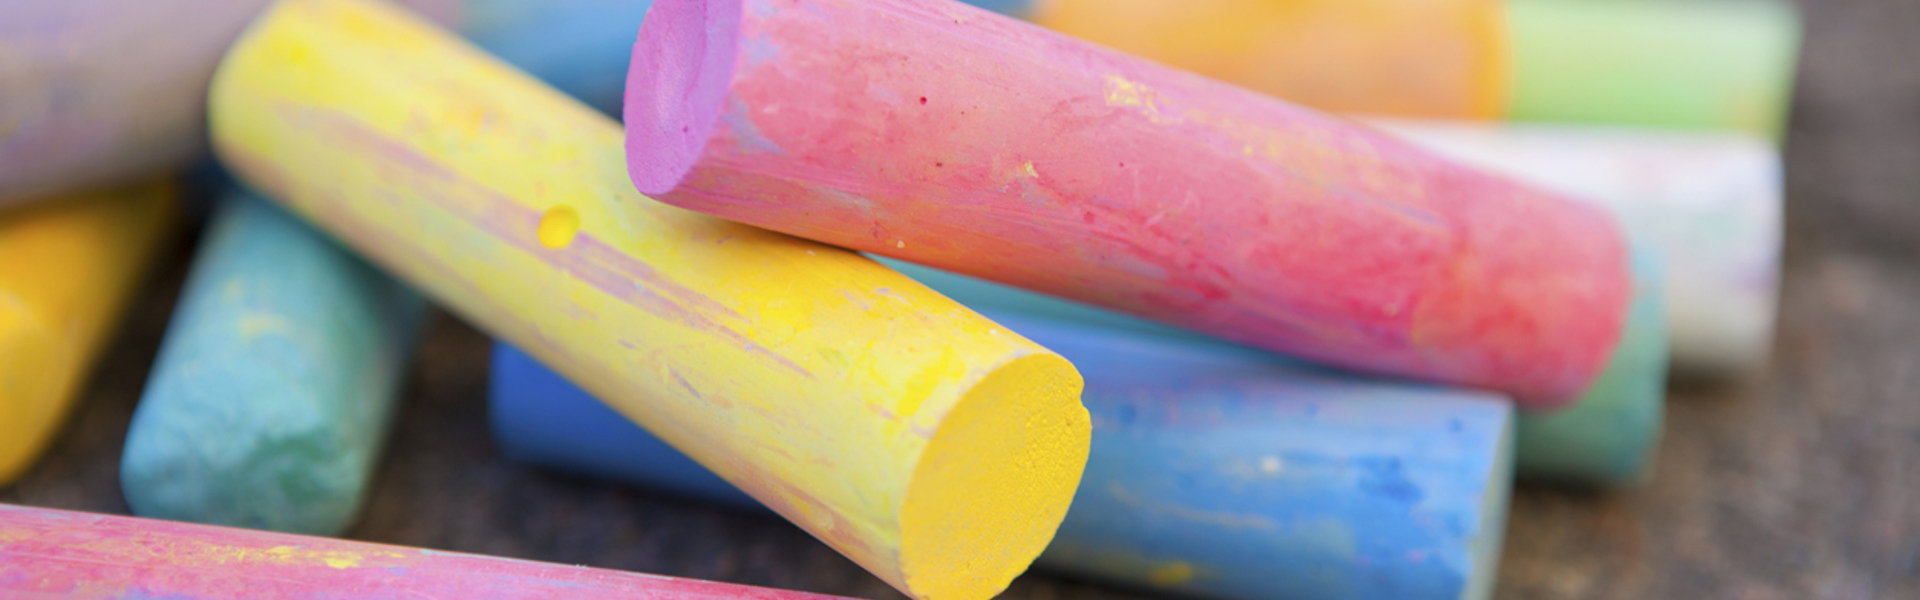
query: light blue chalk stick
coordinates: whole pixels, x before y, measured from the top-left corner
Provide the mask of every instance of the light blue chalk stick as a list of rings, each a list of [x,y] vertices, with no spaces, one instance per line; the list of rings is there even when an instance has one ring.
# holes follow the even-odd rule
[[[360,510],[391,419],[402,373],[428,308],[422,297],[378,271],[281,208],[248,195],[234,193],[215,210],[130,427],[121,466],[121,485],[132,510],[142,516],[317,535],[337,535],[350,526]]]
[[[1374,381],[1325,371],[1230,346],[1189,343],[990,310],[987,316],[1069,358],[1087,379],[1083,400],[1093,416],[1094,434],[1084,479],[1063,524],[1038,564],[1049,570],[1149,589],[1222,598],[1485,598],[1492,590],[1511,479],[1512,412],[1504,398],[1488,394]],[[740,506],[758,506],[753,500],[511,347],[495,346],[491,419],[500,444],[514,459]]]
[[[465,0],[458,28],[461,34],[478,46],[602,112],[619,117],[631,52],[651,0]],[[1017,17],[1025,17],[1032,0],[966,0],[967,4]]]
[[[631,50],[651,0],[464,0],[458,28],[461,34],[478,46],[602,112],[617,116],[620,112]]]
[[[1641,251],[1634,253],[1634,296],[1629,322],[1618,347],[1596,384],[1569,409],[1546,415],[1521,414],[1518,419],[1517,469],[1522,478],[1597,486],[1629,485],[1644,480],[1650,473],[1661,430],[1667,370],[1667,327],[1661,287],[1663,272],[1655,253]],[[1197,343],[1244,348],[1208,336],[1082,304],[893,259],[869,256],[974,309],[998,309]]]

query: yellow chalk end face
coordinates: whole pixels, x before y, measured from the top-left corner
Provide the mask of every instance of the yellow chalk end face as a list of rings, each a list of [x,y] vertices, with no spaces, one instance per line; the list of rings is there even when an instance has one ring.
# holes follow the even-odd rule
[[[1066,513],[1081,478],[1090,447],[1091,425],[1089,414],[1080,401],[1083,380],[1066,359],[1051,353],[1025,356],[1000,367],[974,386],[949,412],[923,452],[905,496],[902,512],[901,560],[909,595],[922,600],[985,600],[1004,590],[1049,544]]]

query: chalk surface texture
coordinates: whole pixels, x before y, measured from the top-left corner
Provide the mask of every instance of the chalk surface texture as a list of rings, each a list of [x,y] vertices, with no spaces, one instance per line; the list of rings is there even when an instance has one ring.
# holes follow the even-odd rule
[[[121,463],[121,486],[130,507],[141,516],[317,535],[338,535],[351,526],[363,502],[378,460],[413,344],[428,309],[424,300],[280,207],[236,191],[216,210],[196,257],[129,429]]]
[[[835,600],[832,596],[425,549],[176,522],[6,505],[0,505],[0,594],[10,597],[109,600],[164,598],[172,600],[396,600],[425,598],[554,599],[606,600],[644,598],[656,600]]]
[[[911,597],[938,600],[982,600],[996,594],[1046,546],[1065,512],[1085,464],[1091,422],[1079,399],[1081,377],[1064,358],[858,254],[657,203],[635,192],[626,174],[620,125],[428,24],[385,4],[349,0],[295,0],[275,5],[235,46],[213,81],[211,118],[215,152],[242,178],[472,323],[530,351],[621,411]]]
[[[988,315],[1072,359],[1088,379],[1085,401],[1094,417],[1094,436],[1086,475],[1058,534],[1038,563],[1051,570],[1148,590],[1220,598],[1485,598],[1491,591],[1511,477],[1513,411],[1499,395],[1375,381],[1317,369],[1257,351],[991,310]],[[500,343],[494,350],[490,419],[503,452],[513,459],[743,507],[759,504],[519,351]]]
[[[1101,305],[1333,365],[1504,391],[1528,409],[1552,409],[1579,398],[1607,362],[1624,327],[1631,287],[1626,239],[1603,211],[1447,161],[1389,135],[1282,101],[1099,47],[990,12],[944,0],[824,0],[804,3],[733,0],[656,0],[634,48],[624,110],[629,171],[638,190],[675,205],[853,249],[880,254]]]

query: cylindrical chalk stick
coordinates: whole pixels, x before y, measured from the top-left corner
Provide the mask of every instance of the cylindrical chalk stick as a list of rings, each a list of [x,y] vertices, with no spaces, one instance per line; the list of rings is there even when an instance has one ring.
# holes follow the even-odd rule
[[[940,600],[981,600],[1003,589],[1050,540],[1080,478],[1090,431],[1077,372],[1059,356],[855,253],[662,205],[636,193],[626,178],[618,125],[461,42],[383,4],[350,0],[296,0],[278,3],[237,43],[214,80],[211,96],[214,145],[222,160],[247,180],[470,321],[521,346],[910,596]]]
[[[1635,289],[1629,321],[1613,357],[1595,385],[1572,408],[1551,414],[1522,415],[1517,430],[1517,470],[1524,476],[1588,485],[1621,486],[1640,484],[1650,477],[1662,429],[1668,362],[1668,333],[1663,286],[1667,276],[1657,254],[1643,249],[1635,253]]]
[[[47,446],[87,380],[90,369],[111,338],[115,326],[174,226],[179,202],[174,184],[162,182],[64,197],[36,205],[0,209],[0,487],[22,474]]]
[[[1030,15],[1034,22],[1074,36],[1326,110],[1412,117],[1590,122],[1701,129],[1732,129],[1777,139],[1785,122],[1797,57],[1799,24],[1791,6],[1777,0],[1642,2],[1575,0],[1446,0],[1411,2],[1388,0],[1042,0]]]
[[[0,596],[90,600],[161,598],[181,600],[251,599],[262,600],[393,600],[426,598],[551,599],[587,600],[645,598],[660,600],[833,600],[832,596],[469,554],[156,520],[0,504]]]
[[[1509,78],[1502,0],[1446,0],[1413,2],[1386,0],[1039,0],[1029,16],[1035,23],[1083,39],[1324,110],[1415,116],[1493,119],[1506,114]]]
[[[1776,140],[1784,135],[1798,60],[1800,26],[1793,4],[1781,0],[1711,1],[1661,1],[1509,0],[1506,17],[1512,49],[1512,98],[1509,116],[1515,120],[1628,124],[1670,128],[1738,130]]]
[[[512,345],[496,341],[492,350],[489,376],[491,429],[502,453],[512,460],[578,474],[644,484],[680,494],[726,503],[732,506],[759,509],[763,505],[636,424]]]
[[[214,214],[129,430],[121,466],[121,488],[134,512],[142,516],[319,535],[341,534],[355,521],[370,484],[414,340],[427,312],[426,301],[284,210],[249,195],[235,193]]]
[[[206,88],[221,54],[269,0],[77,0],[53,2],[0,2],[0,114],[0,205],[70,192],[87,187],[160,175],[183,167],[206,152]],[[398,0],[440,15],[451,12],[453,0]]]
[[[1595,486],[1617,486],[1637,483],[1648,477],[1661,431],[1666,359],[1660,273],[1657,255],[1643,252],[1636,264],[1635,312],[1620,347],[1599,382],[1572,407],[1552,415],[1520,415],[1517,422],[1518,440],[1515,458],[1523,477]],[[1221,340],[1081,304],[883,257],[879,261],[978,311],[1006,311],[1104,328],[1116,335],[1147,336],[1167,343],[1230,346]]]
[[[1454,158],[1591,201],[1614,212],[1637,238],[1657,249],[1667,267],[1666,300],[1674,368],[1698,378],[1723,378],[1755,374],[1768,363],[1778,292],[1783,220],[1783,179],[1780,153],[1769,141],[1749,134],[1606,128],[1574,125],[1517,124],[1495,125],[1437,121],[1371,120],[1373,124]]]
[[[481,48],[603,112],[619,117],[632,44],[651,0],[461,0],[460,33]],[[1012,16],[1023,16],[1031,4],[1025,0],[965,0],[970,4]]]
[[[1511,409],[1495,395],[1381,382],[1315,370],[1256,351],[1215,344],[1197,344],[1007,313],[989,313],[1007,325],[1071,357],[1088,379],[1084,399],[1094,416],[1094,437],[1086,476],[1062,527],[1039,564],[1052,569],[1151,589],[1220,598],[1483,598],[1491,590],[1511,474]],[[742,506],[757,504],[519,351],[499,343],[493,362],[491,421],[502,449],[517,460]]]
[[[1499,389],[1535,410],[1563,406],[1585,391],[1608,360],[1623,329],[1631,287],[1626,242],[1605,212],[1446,161],[1381,132],[945,0],[836,0],[754,3],[737,0],[657,0],[640,32],[627,89],[628,167],[638,189],[672,204],[797,235],[1098,304],[1307,358],[1356,369]]]

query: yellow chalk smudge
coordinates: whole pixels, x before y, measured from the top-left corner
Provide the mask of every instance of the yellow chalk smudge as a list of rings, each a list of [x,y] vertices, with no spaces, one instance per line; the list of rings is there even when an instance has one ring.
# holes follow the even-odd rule
[[[1173,586],[1185,583],[1191,580],[1194,575],[1194,569],[1192,565],[1184,561],[1174,561],[1157,566],[1149,572],[1148,580],[1151,585],[1161,587]]]

